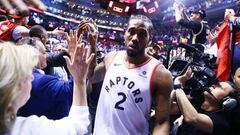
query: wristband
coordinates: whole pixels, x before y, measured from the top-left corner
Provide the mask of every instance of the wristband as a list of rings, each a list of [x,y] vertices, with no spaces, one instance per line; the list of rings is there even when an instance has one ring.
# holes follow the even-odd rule
[[[173,88],[175,89],[173,90],[179,89],[183,89],[183,85],[181,84],[174,84]]]

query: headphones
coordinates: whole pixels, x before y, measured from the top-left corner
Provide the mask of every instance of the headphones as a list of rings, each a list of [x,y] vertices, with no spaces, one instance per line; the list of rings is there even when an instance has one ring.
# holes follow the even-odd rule
[[[224,97],[222,101],[222,108],[225,110],[233,110],[238,104],[238,93],[236,92],[231,93],[229,96]]]
[[[232,82],[228,81],[224,81],[227,83],[234,89],[234,91],[232,92],[227,96],[223,98],[221,102],[222,104],[222,108],[225,110],[233,110],[237,106],[239,101],[240,101],[238,97],[240,96],[240,93],[235,90],[235,87],[235,86]]]
[[[222,109],[225,110],[232,110],[237,107],[239,101],[240,93],[235,90],[235,87],[233,83],[229,81],[224,81],[227,83],[234,89],[232,93],[231,91],[228,96],[224,97],[222,100],[218,100],[209,90],[210,89],[206,89],[206,91],[210,92],[208,93],[210,94],[216,99],[220,106],[222,106]]]

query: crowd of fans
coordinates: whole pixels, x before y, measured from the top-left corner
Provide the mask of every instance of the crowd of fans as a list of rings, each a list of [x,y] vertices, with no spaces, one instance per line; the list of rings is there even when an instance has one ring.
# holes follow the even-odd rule
[[[240,20],[233,12],[225,13],[225,19],[234,25],[233,41],[233,53],[216,54],[217,61],[209,54],[205,53],[208,47],[219,46],[216,33],[214,38],[208,40],[205,35],[209,36],[207,23],[204,21],[206,14],[204,10],[193,10],[189,19],[185,13],[184,8],[193,9],[206,9],[232,3],[233,0],[205,0],[189,2],[185,8],[182,3],[174,3],[175,15],[172,14],[173,8],[163,11],[165,15],[163,19],[167,23],[169,18],[174,20],[168,25],[161,22],[151,22],[147,16],[139,15],[128,17],[111,14],[105,11],[93,9],[62,0],[43,0],[47,6],[54,5],[47,11],[66,18],[71,17],[80,21],[67,21],[34,11],[29,14],[25,14],[20,10],[16,10],[17,14],[4,13],[9,16],[0,22],[0,72],[0,93],[1,97],[0,104],[1,108],[0,117],[0,134],[25,134],[100,134],[105,133],[126,134],[130,133],[141,134],[160,134],[181,135],[185,134],[208,135],[228,135],[239,134],[240,98],[240,67],[237,56],[239,40],[238,36]],[[222,59],[221,55],[229,56],[233,57],[231,61],[234,67],[226,79],[213,71],[220,67],[219,63]],[[197,37],[202,31],[204,36]],[[215,65],[209,67],[209,62]],[[119,91],[113,91],[116,86]],[[108,120],[105,115],[111,115]],[[130,90],[126,95],[125,89]],[[118,87],[121,82],[123,86]],[[112,91],[115,94],[109,95]],[[127,101],[128,105],[123,106]]]
[[[224,4],[224,6],[229,5],[231,5],[236,1],[232,0],[203,0],[199,1],[187,1],[185,4],[187,9],[189,10],[200,9],[204,9],[209,10],[207,9],[221,8]],[[163,11],[164,15],[163,16],[163,20],[167,21],[168,22],[172,22],[174,19],[174,11],[173,7],[168,7],[167,9]]]

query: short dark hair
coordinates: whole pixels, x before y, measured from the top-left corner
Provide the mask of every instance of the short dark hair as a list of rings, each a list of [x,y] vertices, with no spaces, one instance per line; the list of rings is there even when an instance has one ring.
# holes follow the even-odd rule
[[[43,27],[39,25],[34,25],[34,26],[30,28],[29,35],[31,37],[37,37],[41,39],[42,37],[42,35],[47,34],[47,32],[44,27]]]
[[[149,34],[150,33],[151,33],[153,29],[153,25],[151,20],[146,16],[142,15],[131,15],[129,21],[128,22],[128,26],[131,20],[140,20],[144,22],[148,27]]]

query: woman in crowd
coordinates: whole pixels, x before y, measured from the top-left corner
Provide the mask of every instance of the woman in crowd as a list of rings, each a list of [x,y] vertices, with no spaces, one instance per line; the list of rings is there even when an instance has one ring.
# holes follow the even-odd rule
[[[26,103],[30,96],[31,84],[32,79],[33,81],[32,71],[34,67],[37,63],[38,59],[37,51],[28,45],[16,46],[11,43],[6,42],[0,44],[0,109],[0,134],[9,135],[7,134],[16,135],[22,135],[39,134],[48,135],[59,134],[57,135],[64,134],[64,135],[85,134],[89,132],[88,127],[90,123],[89,118],[89,113],[87,105],[86,96],[86,78],[89,65],[94,55],[87,56],[87,51],[82,45],[68,44],[76,49],[75,50],[71,57],[71,61],[68,57],[65,58],[67,62],[70,71],[74,79],[74,84],[73,101],[69,116],[57,121],[49,120],[44,116],[40,117],[35,116],[23,117],[16,117],[16,113],[18,109]],[[69,38],[72,40],[77,39],[72,36]]]

